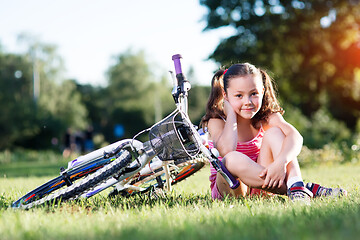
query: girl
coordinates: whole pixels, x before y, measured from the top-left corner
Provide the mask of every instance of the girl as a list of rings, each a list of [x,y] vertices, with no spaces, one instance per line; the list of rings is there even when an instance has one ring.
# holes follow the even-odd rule
[[[237,189],[232,190],[222,176],[211,167],[211,174],[210,178],[212,195],[213,199],[222,199],[225,195],[240,196],[260,193],[259,189],[278,194],[287,194],[291,200],[299,200],[309,202],[311,197],[326,196],[337,196],[347,193],[342,189],[334,189],[321,187],[317,184],[310,183],[305,187],[302,179],[297,157],[302,147],[302,137],[297,130],[282,117],[283,111],[276,98],[271,79],[266,72],[248,63],[232,65],[228,70],[219,70],[212,79],[212,88],[206,109],[206,113],[201,122],[203,128],[207,127],[210,147],[216,147],[222,157],[222,160],[229,172],[239,179],[241,184]]]

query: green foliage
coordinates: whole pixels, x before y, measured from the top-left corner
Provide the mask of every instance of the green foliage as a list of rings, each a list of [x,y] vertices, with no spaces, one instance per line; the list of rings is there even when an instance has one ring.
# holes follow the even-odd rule
[[[2,109],[2,114],[0,117],[0,127],[2,134],[0,138],[0,149],[10,148],[15,145],[19,146],[35,148],[48,148],[52,146],[51,141],[55,138],[60,139],[67,126],[73,126],[77,128],[85,128],[87,111],[80,101],[80,96],[76,89],[75,84],[71,81],[58,81],[61,77],[61,60],[56,54],[56,47],[49,45],[36,42],[29,45],[29,52],[26,54],[9,54],[0,52],[0,88],[4,90],[0,94],[0,105]],[[36,88],[37,83],[32,80],[36,75],[39,80],[39,88]]]
[[[1,134],[0,141],[0,149],[2,149],[10,146],[17,140],[22,137],[26,137],[33,136],[37,130],[31,127],[36,121],[36,117],[33,113],[35,106],[31,94],[31,74],[32,72],[31,63],[21,56],[13,54],[2,54],[0,51],[0,89],[3,89],[0,93],[0,106],[2,110],[0,117],[0,130]]]
[[[191,89],[189,93],[188,102],[189,100],[189,111],[188,109],[190,119],[191,119],[193,124],[199,126],[201,118],[205,115],[205,109],[206,105],[210,92],[210,87],[206,87],[197,85],[194,85]]]
[[[284,116],[285,120],[294,126],[303,136],[304,138],[308,137],[303,134],[310,132],[311,131],[307,131],[312,127],[312,122],[303,114],[299,108],[297,108],[290,104],[284,104],[284,107],[285,111]]]
[[[348,160],[341,150],[340,151],[339,147],[334,144],[329,144],[324,146],[323,147],[323,148],[316,149],[312,149],[312,150],[305,146],[303,147],[301,152],[298,158],[299,158],[300,165],[303,167],[306,166],[314,166],[324,164],[336,164],[343,163]]]
[[[316,112],[315,112],[311,119],[312,125],[307,130],[304,134],[304,136],[307,136],[305,143],[308,147],[313,148],[324,145],[327,143],[336,143],[338,144],[343,142],[347,142],[351,139],[351,135],[350,131],[343,122],[333,119],[329,113],[324,109],[320,109]]]
[[[302,166],[312,166],[322,164],[329,164],[350,162],[355,163],[359,162],[360,158],[360,146],[359,129],[355,130],[355,134],[352,134],[345,124],[342,122],[333,118],[326,109],[320,108],[310,119],[303,115],[299,109],[287,104],[286,103],[284,118],[296,128],[302,135],[304,139],[304,145],[299,156],[300,164]]]
[[[129,50],[126,52],[114,57],[114,64],[108,68],[109,85],[105,87],[95,87],[88,85],[77,85],[77,89],[81,94],[81,100],[85,105],[89,113],[89,120],[97,132],[103,133],[107,142],[113,142],[119,139],[114,134],[114,127],[117,123],[123,125],[125,132],[123,138],[131,138],[139,132],[149,127],[166,116],[175,109],[175,104],[171,95],[170,76],[163,76],[157,77],[152,74],[153,65],[149,64],[143,51],[135,52]],[[203,115],[210,88],[204,87],[194,84],[189,94],[189,114],[194,124],[198,124]],[[192,84],[195,81],[191,72],[187,75]],[[148,140],[145,136],[142,140]]]
[[[305,167],[310,167],[328,165],[334,165],[338,164],[351,163],[356,164],[360,162],[360,148],[355,144],[350,147],[346,144],[342,144],[328,143],[320,148],[314,149],[310,149],[306,146],[303,146],[302,150],[298,158],[299,158],[300,166]]]
[[[115,58],[115,63],[108,69],[109,84],[105,91],[104,101],[106,112],[106,123],[104,127],[106,138],[114,142],[116,139],[112,132],[115,124],[122,124],[125,129],[125,133],[124,138],[131,138],[140,131],[149,127],[168,113],[174,108],[171,98],[171,89],[165,77],[161,77],[160,81],[155,79],[151,71],[151,66],[147,63],[144,52],[132,53],[130,50],[125,53],[121,54]]]
[[[280,96],[288,102],[299,107],[306,116],[311,117],[320,107],[326,107],[334,117],[345,122],[349,127],[354,128],[360,112],[359,84],[355,74],[360,67],[359,59],[360,55],[359,38],[360,6],[356,1],[348,0],[325,1],[299,0],[283,1],[244,0],[225,0],[221,1],[207,0],[200,0],[201,4],[207,7],[209,11],[206,16],[207,24],[205,31],[227,26],[235,31],[233,35],[221,41],[210,57],[223,65],[227,65],[231,63],[248,61],[274,72],[279,86]]]
[[[40,96],[37,105],[35,113],[37,117],[37,123],[31,126],[38,129],[37,134],[31,138],[20,140],[16,142],[26,147],[35,148],[47,148],[51,147],[51,142],[54,137],[61,141],[66,129],[70,126],[76,129],[85,129],[87,125],[87,111],[85,107],[81,102],[80,94],[76,90],[76,84],[72,81],[65,81],[60,84],[53,82],[44,80],[42,85],[44,90]]]
[[[80,94],[76,89],[76,83],[70,80],[66,80],[68,81],[64,81],[60,84],[53,82],[48,82],[44,83],[44,89],[43,93],[40,97],[38,105],[44,112],[44,114],[48,114],[57,118],[63,125],[68,126],[72,126],[79,129],[85,129],[86,125],[87,110],[83,104],[81,104],[81,98]]]
[[[334,119],[331,115],[325,108],[321,108],[317,111],[309,118],[304,115],[299,109],[292,106],[293,105],[285,104],[285,110],[284,118],[296,128],[302,135],[304,139],[304,145],[309,148],[314,149],[320,149],[325,146],[330,145],[332,149],[333,147],[342,151],[348,151],[355,142],[354,137],[355,139],[356,133],[354,136],[344,122]]]
[[[152,67],[147,61],[144,52],[140,51],[136,53],[128,51],[114,58],[114,64],[108,69],[109,84],[105,87],[94,87],[90,85],[81,85],[72,80],[64,80],[62,76],[62,62],[60,57],[56,55],[56,47],[51,45],[41,43],[26,36],[21,36],[28,46],[28,52],[24,54],[9,54],[0,52],[0,87],[7,90],[0,93],[0,105],[4,111],[0,118],[0,129],[3,133],[0,137],[0,150],[17,146],[32,148],[51,148],[53,139],[58,141],[56,148],[61,147],[62,138],[67,128],[75,130],[83,130],[89,125],[93,126],[94,130],[103,141],[110,142],[118,140],[114,133],[114,126],[121,123],[125,129],[125,138],[131,138],[140,131],[145,129],[161,119],[173,110],[175,106],[171,94],[169,76],[155,77],[152,73]],[[195,87],[194,100],[190,105],[192,114],[198,119],[202,115],[202,111],[197,111],[206,99],[204,90]],[[39,88],[36,88],[36,82],[34,78],[38,79]]]
[[[130,52],[122,54],[115,58],[115,64],[109,68],[108,73],[109,78],[109,82],[108,89],[109,97],[112,103],[112,108],[135,109],[140,109],[145,108],[146,101],[145,103],[147,89],[148,89],[150,85],[150,81],[153,81],[149,67],[146,62],[144,52],[140,52],[137,54],[133,54]]]
[[[328,143],[339,146],[343,143],[351,143],[351,132],[344,123],[340,121],[335,119],[331,116],[327,110],[321,108],[313,114],[313,116],[309,119],[304,116],[298,109],[294,109],[290,110],[289,114],[285,115],[286,119],[295,126],[304,137],[304,145],[310,148],[321,148]]]

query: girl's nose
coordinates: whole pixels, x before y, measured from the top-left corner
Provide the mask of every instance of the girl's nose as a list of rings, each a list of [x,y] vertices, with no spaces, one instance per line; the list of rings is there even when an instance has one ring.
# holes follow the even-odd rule
[[[250,97],[246,97],[245,99],[245,103],[248,104],[252,104],[251,98]]]

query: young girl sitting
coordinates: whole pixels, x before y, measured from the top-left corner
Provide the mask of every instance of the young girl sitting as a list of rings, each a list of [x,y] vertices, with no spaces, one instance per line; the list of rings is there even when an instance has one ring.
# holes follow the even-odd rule
[[[266,72],[248,63],[235,64],[226,70],[219,70],[212,79],[212,87],[206,110],[206,114],[202,119],[202,126],[207,128],[210,147],[216,147],[220,154],[220,158],[231,174],[240,180],[240,186],[236,189],[232,190],[222,176],[211,167],[211,191],[213,199],[222,199],[225,195],[240,196],[259,194],[262,190],[279,194],[287,194],[291,200],[298,200],[309,202],[311,197],[345,195],[346,191],[339,188],[334,189],[323,187],[317,184],[309,183],[305,186],[303,182],[297,158],[301,150],[303,141],[299,132],[282,117],[283,111],[276,98],[271,79]]]

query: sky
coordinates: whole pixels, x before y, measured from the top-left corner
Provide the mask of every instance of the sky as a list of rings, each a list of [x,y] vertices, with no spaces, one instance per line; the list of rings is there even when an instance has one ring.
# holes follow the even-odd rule
[[[148,62],[153,66],[153,71],[156,76],[161,76],[173,69],[171,57],[174,54],[182,54],[183,71],[185,72],[192,66],[195,71],[196,82],[203,85],[209,85],[213,74],[220,66],[207,58],[215,49],[221,39],[228,37],[232,33],[230,29],[224,28],[203,32],[206,25],[205,16],[208,10],[199,4],[199,0],[63,0],[0,0],[0,43],[4,52],[13,53],[23,53],[26,47],[17,40],[19,33],[28,33],[43,43],[57,45],[57,53],[63,58],[65,66],[65,78],[75,79],[82,84],[105,85],[107,81],[106,72],[113,62],[114,56],[124,53],[130,49],[134,52],[144,51]]]

